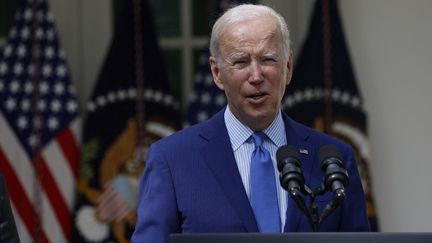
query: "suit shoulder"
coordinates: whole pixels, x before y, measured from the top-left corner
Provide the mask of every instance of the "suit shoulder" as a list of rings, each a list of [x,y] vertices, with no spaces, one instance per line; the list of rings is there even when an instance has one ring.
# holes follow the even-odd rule
[[[195,147],[202,142],[217,134],[226,129],[224,123],[224,117],[223,119],[224,110],[221,110],[208,120],[199,123],[183,129],[167,137],[163,138],[155,143],[162,146],[172,146],[174,145],[180,147],[185,148],[185,146],[191,145]]]
[[[190,127],[180,130],[166,137],[162,138],[154,143],[154,145],[155,145],[163,147],[169,146],[167,147],[177,146],[180,144],[190,144],[194,142],[198,138],[203,126],[203,123],[199,123]]]
[[[344,150],[348,149],[352,149],[351,145],[333,136],[317,130],[300,123],[293,120],[292,119],[292,123],[295,130],[300,132],[301,133],[306,134],[306,141],[310,143],[314,144],[320,147],[327,144],[333,144]]]

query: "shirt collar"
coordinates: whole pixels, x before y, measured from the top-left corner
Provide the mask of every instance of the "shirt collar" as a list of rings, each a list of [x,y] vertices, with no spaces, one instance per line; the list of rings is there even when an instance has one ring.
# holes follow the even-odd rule
[[[273,143],[273,144],[277,146],[278,148],[287,143],[287,139],[286,137],[287,135],[285,129],[285,125],[283,120],[281,111],[279,111],[276,117],[272,123],[263,131]]]
[[[254,131],[239,121],[230,110],[228,105],[224,114],[225,123],[229,135],[233,151],[235,151],[246,141],[250,138]],[[276,117],[270,125],[265,129],[263,131],[272,142],[278,147],[286,144],[286,135],[284,123],[282,117],[281,111],[279,111]]]

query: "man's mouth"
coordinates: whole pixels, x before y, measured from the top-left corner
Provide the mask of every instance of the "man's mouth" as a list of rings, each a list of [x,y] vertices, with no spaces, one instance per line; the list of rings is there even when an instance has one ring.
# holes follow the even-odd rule
[[[266,95],[267,97],[267,93],[261,92],[257,93],[256,93],[248,96],[249,99],[255,100],[257,101],[265,97]]]

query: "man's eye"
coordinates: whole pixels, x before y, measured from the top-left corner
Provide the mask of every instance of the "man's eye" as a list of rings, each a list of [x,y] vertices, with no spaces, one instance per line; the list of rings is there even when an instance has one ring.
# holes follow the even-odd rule
[[[245,60],[236,60],[233,62],[233,66],[236,67],[245,67],[247,65],[247,61]]]
[[[263,61],[266,62],[276,62],[276,59],[274,58],[264,58]]]

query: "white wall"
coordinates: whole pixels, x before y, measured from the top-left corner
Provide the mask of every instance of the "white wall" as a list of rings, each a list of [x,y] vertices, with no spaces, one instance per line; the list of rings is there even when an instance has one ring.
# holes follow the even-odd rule
[[[369,126],[372,151],[371,170],[381,229],[385,231],[432,231],[432,211],[429,206],[432,202],[432,162],[430,151],[432,151],[432,110],[432,81],[429,74],[432,70],[432,16],[429,12],[432,8],[432,0],[414,0],[410,1],[398,0],[340,0],[340,11],[345,28],[345,32],[359,85],[363,93],[369,117]],[[51,1],[52,8],[74,79],[78,86],[81,103],[86,100],[93,86],[111,36],[111,12],[108,0],[89,1],[81,0],[73,1],[63,0]],[[294,51],[296,51],[305,33],[311,0],[268,0],[263,2],[276,7],[287,19],[292,30]]]
[[[432,161],[431,157],[432,145],[432,81],[430,74],[432,70],[432,14],[432,0],[414,0],[410,1],[398,0],[339,0],[340,12],[358,83],[364,96],[366,110],[368,111],[370,140],[372,149],[370,166],[381,231],[432,231],[430,206],[432,202]],[[296,25],[291,29],[293,35],[299,35],[296,40],[302,40],[306,32],[309,15],[313,1],[309,0],[266,0],[261,2],[279,8],[288,21]],[[298,43],[292,47],[298,49]]]
[[[50,6],[55,19],[55,23],[60,36],[61,45],[64,49],[68,64],[72,74],[72,79],[78,90],[80,104],[82,109],[91,94],[93,88],[111,40],[112,24],[111,0],[76,0],[72,1],[68,0],[49,0]]]
[[[432,1],[426,0],[370,0],[366,1],[344,0],[339,3],[344,23],[346,36],[350,47],[352,59],[359,83],[364,95],[366,109],[369,114],[369,123],[372,152],[371,170],[382,231],[432,231],[432,212],[431,208],[432,200],[432,153],[432,80],[431,76],[432,68],[432,14]]]

